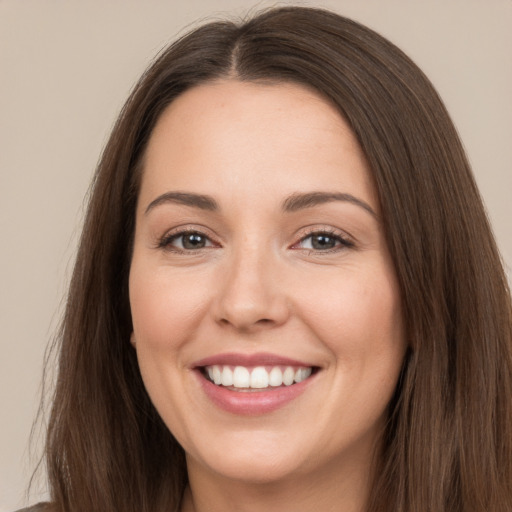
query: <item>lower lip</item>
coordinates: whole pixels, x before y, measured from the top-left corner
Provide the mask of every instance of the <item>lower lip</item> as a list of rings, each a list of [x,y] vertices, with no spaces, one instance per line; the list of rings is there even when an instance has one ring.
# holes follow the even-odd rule
[[[314,378],[315,374],[303,381],[289,386],[282,386],[259,391],[237,391],[221,386],[216,385],[204,377],[200,370],[196,371],[204,392],[215,405],[228,412],[240,415],[260,415],[274,411],[284,406],[302,394]]]

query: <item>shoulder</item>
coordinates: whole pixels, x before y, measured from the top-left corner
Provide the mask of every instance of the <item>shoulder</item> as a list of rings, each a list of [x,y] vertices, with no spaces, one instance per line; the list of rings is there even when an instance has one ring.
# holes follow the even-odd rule
[[[20,509],[15,512],[51,512],[52,508],[49,503],[39,503],[39,504],[31,506],[26,508]]]

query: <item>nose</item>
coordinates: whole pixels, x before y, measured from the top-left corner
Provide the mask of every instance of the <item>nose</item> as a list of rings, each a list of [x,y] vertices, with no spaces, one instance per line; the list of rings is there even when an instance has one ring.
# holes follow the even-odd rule
[[[288,320],[290,312],[283,281],[274,258],[268,254],[263,254],[264,251],[242,251],[230,259],[222,273],[223,275],[217,291],[214,310],[217,323],[225,326],[229,326],[239,331],[251,332],[282,325]]]

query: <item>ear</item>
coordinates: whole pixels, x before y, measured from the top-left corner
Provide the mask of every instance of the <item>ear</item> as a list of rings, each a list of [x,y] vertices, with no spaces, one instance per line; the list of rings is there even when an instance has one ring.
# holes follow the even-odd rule
[[[133,347],[135,347],[136,343],[135,336],[134,337],[134,332],[132,332],[130,336],[130,342]]]

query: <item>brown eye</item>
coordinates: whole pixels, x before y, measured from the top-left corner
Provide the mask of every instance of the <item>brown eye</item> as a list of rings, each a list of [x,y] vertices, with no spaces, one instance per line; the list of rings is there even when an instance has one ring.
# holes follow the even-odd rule
[[[197,250],[209,247],[213,245],[210,239],[205,235],[199,232],[193,231],[186,232],[180,232],[164,238],[159,245],[162,247],[170,249],[175,249],[179,251],[184,251]]]
[[[181,236],[182,240],[182,245],[184,249],[197,249],[205,247],[207,241],[206,237],[198,233],[189,233]]]
[[[317,251],[326,251],[346,248],[349,247],[353,247],[353,243],[350,241],[337,234],[326,232],[316,232],[309,235],[301,240],[299,246],[302,249],[307,249]]]
[[[324,234],[316,234],[311,236],[311,244],[312,248],[318,250],[331,249],[335,247],[338,240],[332,236]]]

